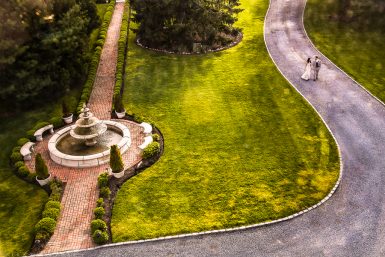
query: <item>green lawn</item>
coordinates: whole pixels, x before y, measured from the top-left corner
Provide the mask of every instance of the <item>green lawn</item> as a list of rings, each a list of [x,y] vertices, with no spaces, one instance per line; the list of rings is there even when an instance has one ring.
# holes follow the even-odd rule
[[[125,183],[119,191],[113,210],[112,225],[113,242],[117,242],[252,224],[284,217],[313,205],[326,196],[334,185],[339,173],[339,161],[336,145],[328,131],[314,111],[282,77],[268,56],[263,39],[263,21],[268,5],[267,0],[242,0],[244,10],[237,25],[244,29],[244,38],[241,44],[226,51],[199,56],[179,56],[159,54],[139,48],[132,42],[135,35],[131,34],[126,71],[126,85],[124,96],[126,107],[129,111],[145,116],[153,120],[163,133],[165,141],[165,153],[156,164]]]
[[[336,64],[371,92],[383,101],[385,101],[385,75],[384,71],[385,67],[385,33],[380,31],[380,27],[371,26],[370,28],[366,28],[357,24],[346,24],[337,22],[330,18],[336,9],[336,1],[308,0],[307,7],[305,13],[305,27],[310,37],[317,47],[322,52]]]

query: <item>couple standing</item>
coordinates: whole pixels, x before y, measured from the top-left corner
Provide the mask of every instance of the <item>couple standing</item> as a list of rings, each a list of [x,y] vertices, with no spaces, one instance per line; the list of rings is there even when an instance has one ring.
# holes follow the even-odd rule
[[[308,58],[304,74],[300,77],[303,79],[307,81],[307,80],[312,79],[315,81],[318,79],[318,74],[322,63],[318,56],[314,56],[313,58]]]

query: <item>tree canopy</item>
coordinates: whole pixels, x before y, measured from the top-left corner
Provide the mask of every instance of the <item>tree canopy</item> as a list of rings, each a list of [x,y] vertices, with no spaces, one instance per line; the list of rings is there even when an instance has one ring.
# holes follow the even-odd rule
[[[51,97],[60,94],[82,78],[85,72],[86,54],[88,35],[99,23],[94,0],[21,0],[19,1],[1,1],[0,8],[0,15],[5,18],[0,25],[0,75],[1,79],[0,86],[0,104],[1,108],[13,107],[28,103],[33,103],[47,96]]]
[[[176,52],[191,51],[194,43],[200,43],[207,46],[212,49],[218,48],[226,45],[233,41],[235,36],[239,34],[239,29],[232,27],[237,20],[237,14],[241,12],[239,0],[131,0],[131,6],[135,12],[133,20],[139,23],[139,28],[135,30],[141,43],[150,47],[170,50]]]

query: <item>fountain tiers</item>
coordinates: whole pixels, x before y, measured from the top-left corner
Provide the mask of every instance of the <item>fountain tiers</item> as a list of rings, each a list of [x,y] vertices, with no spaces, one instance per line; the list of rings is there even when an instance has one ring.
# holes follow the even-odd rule
[[[55,133],[50,139],[48,143],[48,148],[50,155],[51,159],[56,163],[64,166],[71,167],[75,167],[82,168],[98,166],[109,162],[110,149],[109,149],[99,153],[90,155],[79,156],[66,154],[59,151],[56,146],[58,142],[68,135],[69,133],[77,127],[76,124],[65,128]],[[122,135],[122,139],[117,143],[119,149],[122,154],[130,148],[131,142],[130,132],[128,128],[122,124],[114,121],[107,120],[103,120],[98,124],[102,124],[106,126],[106,129],[109,128],[120,131]]]

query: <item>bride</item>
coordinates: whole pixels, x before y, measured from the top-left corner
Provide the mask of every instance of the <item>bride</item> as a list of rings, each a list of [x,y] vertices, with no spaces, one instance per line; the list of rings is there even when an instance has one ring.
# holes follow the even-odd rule
[[[302,79],[306,80],[306,81],[310,79],[311,71],[311,58],[308,58],[307,61],[306,68],[305,66],[305,71],[301,77]]]

